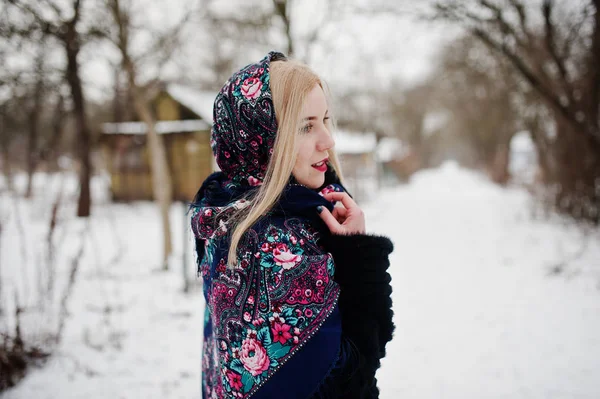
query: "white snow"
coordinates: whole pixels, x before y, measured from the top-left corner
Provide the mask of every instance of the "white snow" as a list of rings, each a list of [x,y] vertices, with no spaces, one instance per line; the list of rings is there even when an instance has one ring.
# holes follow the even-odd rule
[[[538,168],[537,152],[530,133],[526,131],[520,131],[513,136],[510,143],[510,159],[509,170],[515,181],[518,181],[526,184],[531,183],[535,180],[535,175]]]
[[[205,120],[207,123],[212,124],[213,118],[213,108],[217,93],[217,92],[197,90],[196,89],[178,84],[169,84],[167,87],[167,91],[173,98]]]
[[[529,131],[520,131],[513,136],[510,143],[510,147],[511,151],[518,152],[535,152],[535,145],[532,140]]]
[[[430,399],[449,398],[598,399],[600,395],[600,232],[577,225],[555,215],[548,220],[534,217],[536,209],[526,191],[516,188],[503,189],[489,183],[483,176],[446,163],[441,169],[418,172],[408,184],[378,194],[375,200],[364,206],[369,232],[388,235],[396,243],[391,266],[396,331],[378,375],[382,399],[411,398]],[[181,258],[184,252],[191,267],[191,240],[183,238],[183,207],[174,205],[172,213],[176,246],[170,272],[156,272],[160,253],[159,220],[155,206],[149,203],[113,204],[101,200],[91,219],[92,231],[75,291],[69,303],[70,315],[61,347],[43,368],[33,370],[17,387],[2,395],[2,399],[99,398],[199,398],[203,300],[198,289],[182,295]],[[12,213],[4,207],[9,201],[3,192],[2,215],[10,215],[0,242],[0,265],[4,282],[20,260]],[[29,230],[27,249],[33,253],[43,238],[43,199],[18,202]],[[81,231],[65,213],[63,224],[70,229],[62,240],[75,247]],[[551,271],[564,263],[564,272],[555,276]],[[109,262],[121,247],[123,252],[116,262]]]

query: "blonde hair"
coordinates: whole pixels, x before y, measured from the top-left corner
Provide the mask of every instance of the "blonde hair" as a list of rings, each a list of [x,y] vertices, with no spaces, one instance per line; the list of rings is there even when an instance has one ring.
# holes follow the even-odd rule
[[[228,265],[233,268],[237,262],[237,252],[238,246],[245,233],[252,226],[271,209],[278,200],[289,180],[296,161],[296,139],[299,127],[298,125],[306,98],[309,92],[317,85],[321,86],[329,100],[329,91],[319,77],[306,65],[294,60],[274,61],[270,63],[270,86],[278,125],[278,129],[273,150],[263,182],[255,196],[249,199],[250,205],[237,212],[231,219],[234,225],[228,256]],[[341,167],[335,151],[331,147],[328,151],[330,164],[342,181]]]

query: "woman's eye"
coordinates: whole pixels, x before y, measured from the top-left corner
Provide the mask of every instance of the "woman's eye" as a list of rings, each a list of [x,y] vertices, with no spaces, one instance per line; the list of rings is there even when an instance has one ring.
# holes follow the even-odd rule
[[[331,117],[326,117],[322,120],[324,121],[322,122],[326,124],[327,122],[330,118]]]
[[[302,134],[303,133],[308,133],[312,130],[313,126],[312,124],[309,124],[305,126],[301,129]]]

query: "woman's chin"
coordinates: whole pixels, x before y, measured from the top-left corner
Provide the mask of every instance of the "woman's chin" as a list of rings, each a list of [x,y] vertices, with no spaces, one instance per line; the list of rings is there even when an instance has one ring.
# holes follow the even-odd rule
[[[312,189],[318,189],[324,184],[325,180],[324,176],[319,179],[313,179],[311,183],[310,184],[306,184],[306,186]]]

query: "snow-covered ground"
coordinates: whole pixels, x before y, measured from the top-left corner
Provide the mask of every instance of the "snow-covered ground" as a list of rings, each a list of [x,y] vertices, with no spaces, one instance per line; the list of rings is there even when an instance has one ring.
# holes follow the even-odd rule
[[[585,230],[555,215],[551,220],[533,219],[532,201],[522,189],[499,189],[478,175],[451,165],[417,174],[409,185],[387,190],[364,207],[369,231],[389,235],[395,242],[392,264],[396,332],[378,376],[382,399],[498,398],[551,399],[600,398],[600,232]],[[16,388],[0,396],[4,399],[139,398],[199,398],[200,359],[203,299],[198,289],[182,294],[182,252],[191,253],[191,241],[183,239],[183,211],[180,206],[172,208],[176,248],[169,272],[157,272],[160,247],[156,210],[152,204],[112,205],[104,201],[94,210],[79,276],[68,306],[70,313],[59,349],[44,367],[32,371]],[[5,283],[8,270],[20,256],[14,237],[4,228],[0,250],[2,273]],[[82,234],[72,222],[72,232],[63,236],[74,240]],[[35,219],[24,211],[29,224]]]

